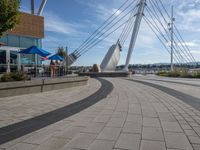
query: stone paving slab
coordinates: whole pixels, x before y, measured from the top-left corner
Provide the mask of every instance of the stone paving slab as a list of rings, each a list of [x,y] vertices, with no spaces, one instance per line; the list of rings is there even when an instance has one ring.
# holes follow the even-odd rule
[[[97,139],[104,140],[109,140],[113,141],[117,140],[119,135],[120,135],[121,128],[111,127],[105,127],[100,133],[97,137]]]
[[[45,142],[43,143],[34,150],[56,150],[61,148],[66,144],[67,144],[69,140],[60,138],[50,137],[52,138],[50,138]]]
[[[115,145],[115,148],[121,149],[125,149],[132,150],[139,149],[140,142],[141,136],[140,134],[131,134],[124,133],[120,134],[120,135]]]
[[[8,150],[13,149],[27,150],[31,149],[36,150],[51,150],[55,149],[60,150],[200,150],[200,112],[182,101],[174,97],[156,89],[145,85],[122,79],[105,78],[114,84],[114,89],[111,94],[101,101],[77,114],[39,130],[14,140],[4,144],[0,145],[0,149]]]
[[[80,134],[76,136],[71,140],[70,141],[63,149],[67,148],[82,149],[86,149],[92,142],[93,141],[94,141],[97,135],[96,134],[84,133],[80,133]]]
[[[25,150],[31,150],[37,147],[37,145],[35,145],[27,143],[18,143],[12,147],[11,147],[6,150],[20,150],[24,149]]]
[[[164,141],[164,136],[162,130],[162,128],[157,128],[147,127],[143,127],[142,135],[142,139],[147,140],[160,141]]]
[[[92,144],[90,144],[90,147],[89,145],[88,150],[112,150],[114,146],[115,142],[114,141],[100,140],[95,140],[95,142],[94,140]]]
[[[140,150],[166,150],[166,147],[164,142],[156,141],[150,141],[142,140],[141,142],[141,146]]]

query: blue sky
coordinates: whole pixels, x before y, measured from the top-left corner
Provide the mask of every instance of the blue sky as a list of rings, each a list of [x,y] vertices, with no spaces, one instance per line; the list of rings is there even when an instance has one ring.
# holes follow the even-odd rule
[[[45,18],[45,39],[43,39],[43,48],[48,50],[54,53],[57,47],[62,46],[68,46],[69,52],[73,52],[84,41],[90,34],[114,12],[119,8],[119,6],[126,0],[58,0],[60,1],[52,0],[48,0],[45,8],[43,14]],[[163,0],[163,2],[169,12],[171,4],[173,4],[175,8],[176,25],[177,25],[182,35],[194,56],[199,62],[200,60],[200,0],[176,0],[172,1],[168,0]],[[146,64],[151,63],[170,62],[170,56],[162,46],[158,40],[143,20],[142,22],[137,41],[131,60],[131,64]],[[102,42],[95,47],[91,49],[85,54],[78,59],[75,65],[91,65],[95,63],[100,64],[108,49],[111,45],[115,43],[120,34],[120,30],[119,30]],[[125,62],[128,49],[129,38],[122,51],[121,56],[120,64],[124,64]],[[30,0],[22,0],[21,11],[30,11]],[[39,3],[41,0],[36,0],[36,9],[38,9]]]

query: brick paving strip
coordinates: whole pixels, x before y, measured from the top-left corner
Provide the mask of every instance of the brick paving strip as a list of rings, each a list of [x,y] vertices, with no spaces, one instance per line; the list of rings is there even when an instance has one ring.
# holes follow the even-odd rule
[[[200,98],[194,97],[192,96],[179,91],[166,87],[160,85],[147,82],[143,81],[135,80],[131,79],[127,79],[134,82],[136,82],[149,86],[153,87],[166,93],[172,96],[176,97],[176,98],[181,100],[193,107],[197,109],[198,110],[200,110]],[[180,84],[191,85],[191,84],[183,83],[178,82],[178,84]],[[197,86],[193,84],[192,84],[194,86]],[[175,83],[177,82],[172,82]]]
[[[79,101],[66,106],[47,113],[38,116],[21,122],[9,125],[5,127],[0,128],[0,144],[2,144],[10,141],[40,129],[64,119],[73,115],[93,105],[98,102],[104,98],[110,93],[111,93],[113,89],[113,84],[108,81],[100,78],[98,79],[101,83],[101,88],[96,92],[88,97],[83,99]]]
[[[187,85],[198,87],[200,86],[200,85],[187,83],[178,82],[174,81],[171,81],[167,80],[169,81],[164,80],[154,79],[148,79],[146,80],[157,81],[169,83],[174,83],[178,84]]]

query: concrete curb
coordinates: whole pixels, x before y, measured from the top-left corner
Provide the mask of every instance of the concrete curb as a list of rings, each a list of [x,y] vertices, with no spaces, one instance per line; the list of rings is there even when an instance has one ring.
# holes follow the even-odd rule
[[[45,80],[45,79],[38,80],[34,81],[27,81],[23,82],[23,81],[18,82],[2,83],[0,87],[0,98],[3,97],[15,96],[20,95],[35,93],[45,92],[48,91],[61,89],[73,87],[79,86],[86,85],[89,78],[87,77],[70,77],[68,78],[50,79]]]

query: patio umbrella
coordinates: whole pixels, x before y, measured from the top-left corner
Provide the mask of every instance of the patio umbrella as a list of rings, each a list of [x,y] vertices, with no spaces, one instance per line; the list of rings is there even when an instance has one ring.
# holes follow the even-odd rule
[[[56,60],[63,61],[65,59],[57,54],[56,54],[54,55],[53,55],[47,58],[50,60]]]
[[[35,54],[36,68],[36,77],[37,75],[37,55],[39,55],[43,57],[45,57],[51,54],[50,52],[49,54],[49,52],[37,47],[38,46],[32,46],[26,49],[22,50],[19,52],[17,53],[26,54]]]
[[[45,57],[51,54],[50,52],[49,54],[49,52],[37,47],[38,46],[32,46],[28,48],[20,51],[19,53],[24,54],[35,54],[39,55],[43,57]]]

